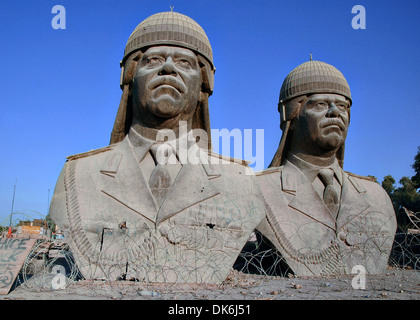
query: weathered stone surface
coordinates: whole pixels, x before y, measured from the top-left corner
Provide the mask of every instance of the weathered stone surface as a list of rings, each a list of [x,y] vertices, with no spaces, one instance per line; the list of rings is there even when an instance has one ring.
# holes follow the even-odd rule
[[[137,28],[129,40],[130,46],[124,57],[122,86],[123,94],[111,138],[111,145],[105,148],[69,157],[59,177],[50,208],[51,216],[63,231],[82,274],[86,279],[134,279],[151,282],[206,283],[222,283],[251,233],[265,215],[265,205],[255,176],[248,174],[250,170],[243,161],[231,159],[222,161],[222,157],[210,151],[208,99],[212,92],[212,79],[214,71],[208,44],[196,51],[191,49],[191,41],[172,43],[172,33],[168,33],[168,39],[162,38],[165,33],[159,33],[159,42],[152,46],[139,35],[144,28]],[[161,22],[175,30],[177,21],[196,26],[190,18],[171,12],[162,14]],[[133,52],[133,37],[139,40]],[[199,33],[198,38],[203,39],[203,34]]]
[[[349,86],[341,73],[331,65],[317,61],[309,61],[294,69],[286,78],[281,89],[279,107],[283,132],[279,147],[269,168],[257,175],[266,201],[270,209],[264,221],[258,228],[263,235],[268,238],[281,254],[296,275],[321,275],[351,273],[355,265],[362,265],[368,273],[380,273],[385,270],[396,230],[396,219],[392,204],[388,196],[381,186],[367,177],[363,177],[343,171],[344,146],[350,119],[351,96]],[[318,174],[329,168],[330,180]]]

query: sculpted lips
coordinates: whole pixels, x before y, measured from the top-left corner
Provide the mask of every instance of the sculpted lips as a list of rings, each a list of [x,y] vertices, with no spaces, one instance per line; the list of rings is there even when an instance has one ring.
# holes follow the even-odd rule
[[[343,132],[346,128],[344,124],[341,120],[334,118],[330,118],[332,119],[326,119],[322,122],[321,127],[322,128],[332,126],[338,126]]]
[[[181,93],[185,93],[186,89],[185,85],[172,76],[167,76],[169,77],[159,77],[155,79],[152,80],[149,85],[149,89],[153,90],[161,86],[170,86],[174,88]]]

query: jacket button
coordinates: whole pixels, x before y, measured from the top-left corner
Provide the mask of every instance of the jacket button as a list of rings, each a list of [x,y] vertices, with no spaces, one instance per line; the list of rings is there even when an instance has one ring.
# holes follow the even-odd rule
[[[346,239],[346,233],[344,231],[340,231],[338,234],[338,239],[344,242]]]

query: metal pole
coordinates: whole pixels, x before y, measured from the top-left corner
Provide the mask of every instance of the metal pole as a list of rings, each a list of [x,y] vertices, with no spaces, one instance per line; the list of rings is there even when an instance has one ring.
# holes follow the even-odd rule
[[[50,235],[50,240],[52,236],[52,230],[49,230],[49,227],[47,220],[46,218],[45,220],[44,220],[47,227],[44,234],[46,234],[48,237],[48,230]],[[50,190],[48,187],[48,194],[47,211],[47,216],[45,216],[49,218],[49,212],[50,196]]]
[[[48,189],[48,196],[47,211],[47,215],[49,215],[50,200],[50,189]]]
[[[15,195],[16,189],[17,180],[16,178],[16,182],[14,186],[14,189],[12,201],[12,205],[10,217],[9,227],[11,227],[12,223],[12,218],[14,206]]]

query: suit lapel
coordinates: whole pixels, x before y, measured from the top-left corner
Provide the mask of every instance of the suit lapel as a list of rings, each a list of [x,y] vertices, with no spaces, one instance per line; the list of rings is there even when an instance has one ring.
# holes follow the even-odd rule
[[[305,177],[303,173],[292,164],[290,162],[286,162],[281,177],[283,191],[292,194],[291,190],[285,190],[285,188],[291,189],[290,185],[294,185],[295,189],[294,197],[290,201],[288,205],[305,215],[321,223],[334,230],[335,230],[335,223],[329,211],[309,180]],[[295,181],[291,182],[294,177]]]
[[[359,216],[363,213],[370,207],[368,203],[365,198],[366,189],[354,178],[348,175],[344,171],[343,176],[342,197],[340,209],[337,218],[337,224],[339,228],[343,227],[355,218]]]
[[[102,192],[154,223],[155,222],[158,209],[151,194],[148,184],[133,154],[128,145],[128,143],[125,138],[114,150],[102,164],[99,164],[101,169],[103,185]]]
[[[99,165],[102,176],[103,185],[102,192],[154,223],[158,224],[167,219],[193,205],[215,196],[220,193],[212,184],[210,180],[219,178],[221,174],[217,168],[209,165],[197,164],[198,165],[188,164],[183,165],[174,182],[165,200],[159,209],[154,200],[147,182],[125,138],[116,149],[108,156],[104,162]]]
[[[211,183],[210,179],[220,177],[220,173],[213,170],[206,170],[201,163],[196,165],[187,163],[188,164],[183,165],[180,171],[158,213],[156,224],[157,224],[190,207],[198,203],[215,196],[220,193]]]
[[[364,196],[366,192],[365,188],[352,177],[343,172],[343,181],[340,208],[337,217],[337,224],[336,224],[324,203],[307,178],[291,163],[287,162],[282,171],[281,177],[282,188],[284,192],[294,195],[288,205],[309,217],[335,230],[337,225],[337,230],[343,227],[368,209],[369,205]]]

